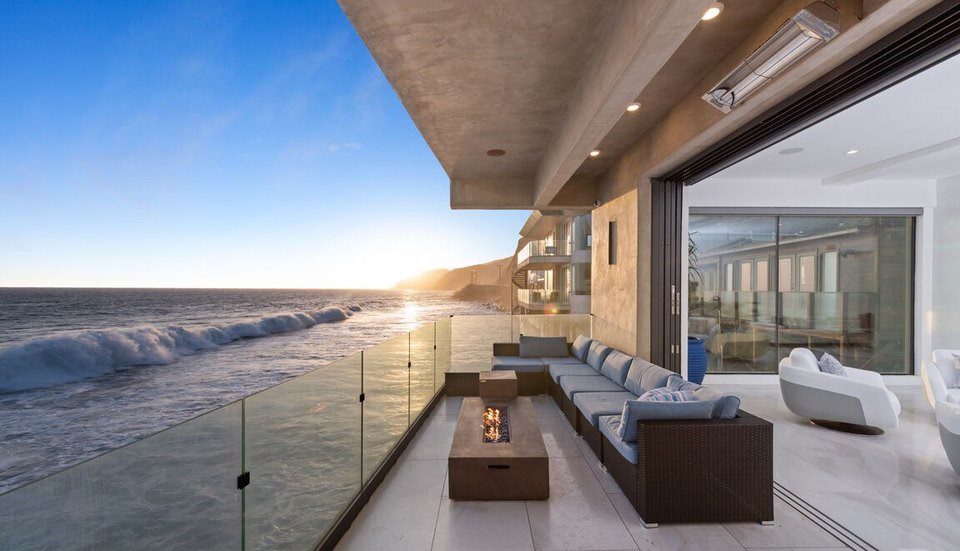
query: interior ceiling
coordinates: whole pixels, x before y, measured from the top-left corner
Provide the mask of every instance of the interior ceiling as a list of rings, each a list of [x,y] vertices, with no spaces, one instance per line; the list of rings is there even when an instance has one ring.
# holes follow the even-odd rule
[[[621,118],[599,146],[603,153],[600,157],[586,159],[576,172],[574,177],[592,177],[600,174],[607,169],[645,133],[672,108],[679,99],[689,94],[700,78],[724,59],[734,47],[742,43],[761,23],[771,10],[771,0],[724,0],[725,8],[721,16],[697,26],[650,84],[638,97],[642,109],[632,113],[625,112]]]
[[[487,0],[480,2],[451,2],[447,0],[418,0],[414,6],[396,1],[340,0],[355,27],[363,30],[363,38],[448,175],[453,179],[533,178],[592,50],[617,3],[610,1],[554,0],[539,2],[509,0]],[[485,153],[493,148],[507,151],[504,156],[492,157]]]
[[[712,178],[735,179],[814,179],[828,185],[852,184],[869,180],[940,179],[960,175],[960,98],[956,95],[960,85],[960,56],[955,56],[763,151],[717,174]],[[710,185],[708,179],[697,185]],[[846,153],[857,149],[855,155]]]

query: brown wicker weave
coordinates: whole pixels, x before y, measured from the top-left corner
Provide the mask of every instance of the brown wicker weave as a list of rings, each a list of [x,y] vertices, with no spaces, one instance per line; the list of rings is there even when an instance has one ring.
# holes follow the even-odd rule
[[[736,419],[638,421],[638,465],[630,464],[604,436],[602,440],[603,463],[647,525],[665,522],[700,522],[773,521],[773,428],[771,423],[740,410]]]
[[[545,379],[547,394],[552,398],[559,408],[562,408],[562,391],[558,384],[554,382],[548,371]]]
[[[602,461],[602,442],[604,438],[598,427],[593,426],[578,409],[577,414],[577,421],[581,436],[587,443],[597,458]]]
[[[580,433],[580,429],[577,417],[578,411],[572,400],[566,396],[566,393],[561,390],[560,392],[561,402],[560,408],[578,435]]]

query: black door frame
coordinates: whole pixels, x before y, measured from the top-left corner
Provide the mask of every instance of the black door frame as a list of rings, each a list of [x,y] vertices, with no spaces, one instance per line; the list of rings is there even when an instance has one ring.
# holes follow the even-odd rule
[[[681,369],[681,313],[684,309],[679,298],[681,287],[686,281],[682,271],[685,237],[683,233],[682,187],[697,183],[786,138],[820,122],[960,52],[960,0],[945,0],[899,28],[806,87],[789,99],[761,114],[735,133],[725,138],[671,171],[651,180],[651,361],[679,373]]]

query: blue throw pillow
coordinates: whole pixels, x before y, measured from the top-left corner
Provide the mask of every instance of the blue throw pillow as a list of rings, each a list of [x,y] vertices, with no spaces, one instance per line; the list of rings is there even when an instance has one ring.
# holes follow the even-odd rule
[[[692,391],[677,391],[666,388],[658,388],[649,391],[640,396],[637,400],[642,401],[671,402],[685,402],[698,400]]]
[[[841,363],[833,356],[828,353],[824,353],[819,361],[819,368],[821,372],[839,376],[846,377],[846,374]]]
[[[710,402],[698,401],[676,402],[665,402],[630,400],[625,403],[621,416],[621,421],[618,436],[625,442],[637,442],[637,422],[641,420],[709,419],[713,416],[713,406]]]

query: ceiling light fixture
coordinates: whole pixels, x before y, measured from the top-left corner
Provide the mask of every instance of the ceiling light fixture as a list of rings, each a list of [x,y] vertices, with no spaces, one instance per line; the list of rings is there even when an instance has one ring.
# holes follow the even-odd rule
[[[779,151],[779,155],[791,155],[800,153],[804,151],[804,148],[800,147],[790,147]]]
[[[784,70],[794,64],[812,51],[835,37],[839,32],[839,13],[823,2],[818,1],[808,5],[786,22],[765,42],[708,92],[702,96],[704,100],[725,113],[729,112],[751,94],[773,79]]]
[[[626,109],[629,112],[635,112],[639,110],[641,106],[641,104],[637,102],[636,102],[629,104]]]
[[[593,150],[589,153],[590,157],[597,157],[601,154],[601,150],[597,149]]]
[[[855,149],[851,149],[846,152],[846,155],[853,155],[858,153],[859,151]]]
[[[497,157],[505,155],[505,150],[501,149],[491,149],[486,152],[487,156]]]
[[[713,2],[704,13],[701,18],[702,21],[708,21],[713,19],[720,15],[724,8],[724,4],[721,2]]]

